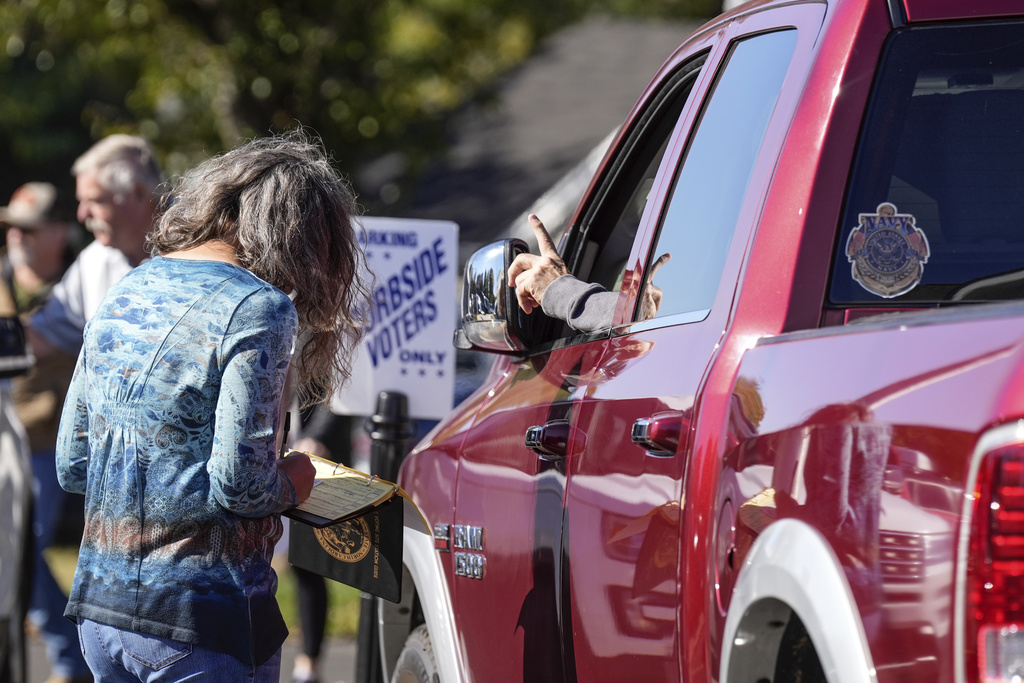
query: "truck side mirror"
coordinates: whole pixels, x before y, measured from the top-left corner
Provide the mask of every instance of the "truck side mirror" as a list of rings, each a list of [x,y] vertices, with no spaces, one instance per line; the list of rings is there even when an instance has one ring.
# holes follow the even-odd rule
[[[464,271],[460,324],[455,333],[454,344],[458,349],[489,351],[500,353],[521,353],[542,340],[543,335],[552,327],[553,321],[538,310],[527,316],[519,306],[513,288],[508,286],[507,273],[512,261],[519,254],[529,250],[525,240],[512,238],[493,243],[478,250],[468,260]]]

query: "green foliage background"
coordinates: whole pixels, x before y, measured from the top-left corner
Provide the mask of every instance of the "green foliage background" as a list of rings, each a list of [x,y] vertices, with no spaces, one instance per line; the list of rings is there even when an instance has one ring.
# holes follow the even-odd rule
[[[50,180],[71,191],[70,164],[96,139],[113,132],[139,133],[153,142],[169,177],[245,139],[303,124],[319,133],[341,171],[352,177],[366,161],[398,150],[407,174],[412,174],[441,149],[445,119],[470,101],[486,96],[496,80],[527,58],[544,37],[592,12],[673,18],[712,16],[719,6],[718,0],[301,0],[7,0],[0,4],[0,149],[0,199],[5,200],[17,185],[29,180]]]

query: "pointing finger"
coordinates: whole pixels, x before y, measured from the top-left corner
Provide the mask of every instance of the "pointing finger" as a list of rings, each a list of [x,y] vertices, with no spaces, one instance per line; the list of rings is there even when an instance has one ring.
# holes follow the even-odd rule
[[[560,258],[557,249],[545,227],[539,218],[534,214],[530,214],[529,221],[537,239],[540,255],[556,259]]]

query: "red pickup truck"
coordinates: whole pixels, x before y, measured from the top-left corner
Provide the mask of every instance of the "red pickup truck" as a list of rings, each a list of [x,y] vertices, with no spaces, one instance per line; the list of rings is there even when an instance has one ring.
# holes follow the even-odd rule
[[[713,20],[685,40],[655,77],[621,128],[561,240],[560,251],[574,276],[618,293],[614,314],[600,330],[585,333],[517,307],[504,270],[524,244],[509,240],[481,250],[467,263],[458,346],[498,353],[486,383],[414,448],[399,477],[434,532],[406,531],[402,600],[379,608],[383,668],[398,681],[645,681],[950,683],[1019,680],[1024,674],[1024,301],[1024,2],[1007,0],[756,0]],[[663,295],[654,315],[644,296],[659,289]]]

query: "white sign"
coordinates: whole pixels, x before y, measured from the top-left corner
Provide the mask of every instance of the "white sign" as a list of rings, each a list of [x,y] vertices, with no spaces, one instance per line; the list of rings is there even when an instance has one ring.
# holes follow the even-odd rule
[[[370,326],[355,358],[351,380],[333,399],[331,408],[336,414],[373,415],[380,391],[397,391],[407,395],[410,417],[414,419],[441,419],[453,408],[454,394],[455,350],[452,343],[456,314],[456,284],[458,265],[458,227],[454,222],[444,221],[371,217],[359,218],[365,229],[365,250],[368,266],[373,274],[374,302],[369,320]]]

